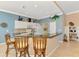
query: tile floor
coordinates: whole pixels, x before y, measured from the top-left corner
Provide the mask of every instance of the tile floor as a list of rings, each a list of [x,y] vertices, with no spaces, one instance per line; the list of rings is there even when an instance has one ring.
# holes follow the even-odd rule
[[[64,42],[51,54],[50,57],[79,57],[79,42],[77,41],[71,41],[70,43],[66,42]],[[5,57],[6,46],[3,44],[4,45],[0,45],[0,57]],[[9,52],[9,57],[15,57],[16,53],[15,55],[15,50],[14,49]]]
[[[79,57],[79,42],[77,41],[72,41],[69,43],[65,42],[62,44],[61,45],[61,46],[54,51],[51,55],[51,57]]]

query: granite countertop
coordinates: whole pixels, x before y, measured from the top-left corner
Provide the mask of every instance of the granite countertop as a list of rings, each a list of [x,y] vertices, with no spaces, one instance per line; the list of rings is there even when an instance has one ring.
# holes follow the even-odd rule
[[[48,37],[51,38],[55,37],[62,34],[63,33],[55,33],[53,34],[49,34]]]
[[[14,35],[16,36],[26,36],[30,37],[37,36],[43,36],[45,35],[41,35],[37,34],[39,35],[34,35],[26,33],[22,34]],[[63,33],[52,33],[54,34],[50,34],[46,35],[48,38],[52,38],[62,34]]]

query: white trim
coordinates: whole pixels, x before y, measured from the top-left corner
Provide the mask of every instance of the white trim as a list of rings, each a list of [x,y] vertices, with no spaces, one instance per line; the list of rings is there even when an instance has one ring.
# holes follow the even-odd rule
[[[26,17],[27,16],[16,12],[6,10],[2,9],[0,9],[0,11],[5,12],[7,12],[13,14],[22,16]]]
[[[62,41],[57,41],[62,44],[64,42]]]
[[[0,45],[4,45],[6,43],[0,43]]]
[[[79,10],[75,11],[71,12],[65,14],[67,15],[71,15],[72,14],[79,13]]]
[[[61,13],[56,14],[60,16],[61,15],[63,15],[62,11]]]

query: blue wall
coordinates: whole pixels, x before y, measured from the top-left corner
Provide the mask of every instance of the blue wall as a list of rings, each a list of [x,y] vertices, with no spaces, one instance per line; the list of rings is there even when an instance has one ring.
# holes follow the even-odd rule
[[[9,25],[7,26],[9,27],[3,28],[0,26],[0,43],[1,43],[5,42],[5,38],[4,35],[6,34],[6,30],[8,30],[11,36],[12,36],[14,29],[14,25],[15,21],[14,20],[18,19],[18,16],[16,15],[11,14],[2,12],[0,12],[0,24],[3,22],[5,22]]]
[[[56,22],[56,32],[59,33],[63,33],[57,37],[57,40],[61,42],[64,38],[63,39],[64,35],[64,24],[63,19],[64,21],[63,16],[62,14]]]

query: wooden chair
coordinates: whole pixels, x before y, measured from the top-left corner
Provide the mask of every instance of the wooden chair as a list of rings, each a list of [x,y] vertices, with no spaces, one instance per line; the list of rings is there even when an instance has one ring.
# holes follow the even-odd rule
[[[16,57],[17,57],[19,53],[21,58],[21,56],[24,56],[25,58],[26,54],[27,53],[29,57],[30,57],[28,49],[29,45],[28,47],[28,37],[24,36],[15,36],[15,43],[16,53]]]
[[[33,38],[33,42],[34,54],[35,52],[34,56],[36,57],[37,54],[39,57],[43,55],[44,58],[45,56],[46,49],[47,41],[47,37],[41,36],[34,36]]]
[[[8,32],[6,35],[5,33],[5,39],[7,47],[6,54],[6,58],[8,56],[9,50],[10,49],[14,48],[15,47],[10,48],[10,45],[13,45],[14,47],[15,41],[11,41],[10,38],[11,40],[10,35]]]

